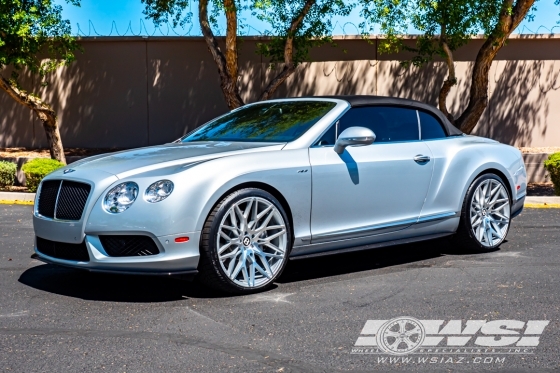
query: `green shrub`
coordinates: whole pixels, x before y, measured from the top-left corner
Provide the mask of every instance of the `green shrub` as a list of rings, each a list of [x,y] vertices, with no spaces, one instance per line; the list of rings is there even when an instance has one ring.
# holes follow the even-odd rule
[[[41,181],[45,176],[59,168],[64,167],[64,164],[56,160],[44,158],[37,158],[28,162],[23,165],[22,170],[25,174],[26,178],[26,184],[30,192],[36,192],[37,189]]]
[[[552,182],[553,182],[556,196],[560,196],[560,152],[550,155],[546,161],[544,162],[544,166],[549,173]]]
[[[16,175],[17,170],[17,166],[15,163],[3,161],[0,161],[0,187],[4,187],[13,185]]]

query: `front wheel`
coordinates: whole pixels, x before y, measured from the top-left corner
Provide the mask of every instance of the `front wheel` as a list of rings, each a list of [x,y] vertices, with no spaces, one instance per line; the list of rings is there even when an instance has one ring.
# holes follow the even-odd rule
[[[218,203],[208,217],[203,230],[200,248],[199,276],[203,283],[215,289],[237,294],[250,293],[268,288],[280,275],[286,264],[291,245],[291,229],[285,212],[278,200],[268,192],[253,187],[234,192]]]
[[[507,188],[504,182],[499,176],[490,173],[479,176],[471,185],[467,192],[463,203],[459,227],[454,238],[455,243],[459,246],[470,251],[485,252],[497,249],[506,237],[509,229],[511,218],[511,199]]]

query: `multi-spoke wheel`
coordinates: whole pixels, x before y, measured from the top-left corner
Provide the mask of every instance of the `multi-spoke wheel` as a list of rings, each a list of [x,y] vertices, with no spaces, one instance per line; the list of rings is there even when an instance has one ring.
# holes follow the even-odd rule
[[[492,174],[485,174],[476,179],[468,190],[463,206],[459,228],[456,235],[456,242],[468,249],[480,251],[487,251],[495,249],[503,242],[508,232],[511,218],[510,215],[510,195],[506,186],[503,181],[499,176]]]
[[[265,288],[273,282],[281,273],[287,261],[287,256],[291,247],[291,231],[287,217],[280,203],[270,194],[262,190],[250,188],[235,192],[220,202],[209,216],[202,233],[201,248],[201,261],[199,266],[202,280],[209,286],[230,292],[239,293],[246,293]]]

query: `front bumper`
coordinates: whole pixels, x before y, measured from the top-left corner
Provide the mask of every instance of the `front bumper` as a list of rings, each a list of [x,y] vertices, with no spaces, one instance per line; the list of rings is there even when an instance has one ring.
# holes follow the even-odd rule
[[[107,254],[97,235],[91,234],[85,234],[85,242],[89,257],[89,261],[78,261],[68,260],[51,257],[37,250],[37,242],[35,242],[35,252],[39,260],[52,264],[98,272],[110,272],[128,274],[163,275],[181,275],[196,274],[199,258],[199,246],[200,232],[193,232],[152,238],[158,247],[160,253],[156,255],[144,256],[112,257]],[[176,243],[175,238],[189,236],[189,242]],[[103,232],[104,235],[111,234]],[[135,235],[140,234],[134,231]],[[122,235],[123,231],[118,233]]]
[[[523,195],[516,200],[512,207],[511,212],[511,217],[512,219],[519,215],[522,211],[524,207],[525,195]]]

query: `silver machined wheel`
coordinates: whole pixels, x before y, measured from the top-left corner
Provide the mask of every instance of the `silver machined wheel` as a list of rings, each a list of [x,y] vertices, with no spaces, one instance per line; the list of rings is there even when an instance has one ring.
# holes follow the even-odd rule
[[[493,179],[486,179],[477,188],[473,194],[470,206],[470,220],[473,233],[478,242],[485,247],[494,247],[500,244],[504,239],[507,233],[510,222],[510,202],[508,193],[504,185],[497,180]]]
[[[286,224],[280,212],[272,202],[260,197],[248,197],[234,203],[225,214],[219,226],[216,245],[218,257],[222,268],[231,281],[240,286],[246,288],[260,287],[274,280],[280,270],[285,259],[288,242]]]

